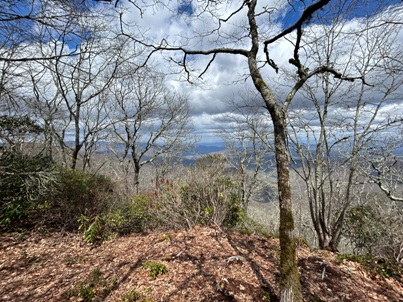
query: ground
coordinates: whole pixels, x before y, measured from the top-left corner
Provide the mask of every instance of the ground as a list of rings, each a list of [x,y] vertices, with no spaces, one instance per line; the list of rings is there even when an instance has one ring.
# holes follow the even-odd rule
[[[189,231],[155,232],[147,234],[137,234],[114,239],[97,246],[92,246],[84,242],[81,234],[61,233],[42,234],[36,233],[14,234],[2,234],[0,240],[0,301],[184,301],[278,301],[279,265],[279,253],[278,240],[254,234],[241,234],[237,232],[225,232],[217,228],[197,227]],[[358,263],[345,260],[337,262],[337,255],[323,251],[313,251],[302,245],[298,251],[299,266],[304,297],[306,301],[378,301],[399,302],[403,301],[403,283],[401,279],[387,278],[363,268]]]

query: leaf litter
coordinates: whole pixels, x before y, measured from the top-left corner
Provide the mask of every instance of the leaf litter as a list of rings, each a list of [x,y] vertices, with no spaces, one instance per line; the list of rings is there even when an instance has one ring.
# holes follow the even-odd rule
[[[208,227],[196,227],[191,230],[137,234],[116,238],[97,246],[88,245],[80,234],[62,233],[41,234],[33,232],[24,234],[7,233],[0,236],[0,301],[179,301],[254,301],[279,301],[279,248],[278,239],[252,234],[245,234]],[[298,261],[304,298],[307,301],[372,301],[399,302],[403,301],[403,284],[401,279],[389,278],[368,271],[358,263],[345,260],[341,263],[337,263],[337,255],[324,251],[313,251],[302,245],[298,250]],[[151,277],[145,262],[155,262],[161,267],[166,267],[166,272]]]

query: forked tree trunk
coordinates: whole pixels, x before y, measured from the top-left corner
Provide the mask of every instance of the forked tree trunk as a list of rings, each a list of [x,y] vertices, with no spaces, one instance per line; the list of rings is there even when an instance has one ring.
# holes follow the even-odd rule
[[[280,234],[280,273],[281,277],[280,286],[280,302],[299,302],[303,301],[297,263],[296,250],[296,243],[294,237],[294,222],[292,210],[291,191],[289,171],[289,159],[286,146],[286,122],[285,113],[276,100],[268,85],[264,82],[257,66],[256,57],[256,52],[252,52],[248,59],[249,67],[254,85],[260,93],[264,100],[267,108],[271,116],[274,129],[275,149],[277,169],[280,216],[279,236]]]

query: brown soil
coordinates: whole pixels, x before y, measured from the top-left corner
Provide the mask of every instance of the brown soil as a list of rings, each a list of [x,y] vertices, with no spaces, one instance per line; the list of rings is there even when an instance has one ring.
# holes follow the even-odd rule
[[[54,233],[46,236],[35,233],[29,234],[3,234],[0,238],[0,301],[87,301],[159,301],[278,301],[279,288],[278,253],[278,240],[255,235],[244,235],[234,232],[225,232],[212,228],[198,227],[190,231],[156,232],[144,235],[132,235],[111,240],[97,247],[90,246],[83,241],[82,235]],[[341,264],[336,264],[336,255],[328,252],[320,251],[313,252],[302,246],[298,252],[300,273],[305,301],[376,301],[399,302],[403,301],[403,283],[393,278],[385,278],[374,273],[370,273],[357,263],[344,260]],[[165,264],[167,273],[151,277],[149,268],[144,265],[147,261]]]

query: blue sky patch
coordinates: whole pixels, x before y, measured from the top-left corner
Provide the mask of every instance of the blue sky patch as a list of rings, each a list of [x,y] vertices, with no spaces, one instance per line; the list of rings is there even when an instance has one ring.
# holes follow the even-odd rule
[[[321,10],[317,12],[318,17],[307,21],[311,21],[315,23],[324,22],[331,22],[333,18],[326,15],[336,13],[343,13],[343,17],[347,20],[350,20],[376,14],[384,10],[388,7],[401,3],[403,0],[384,0],[386,1],[370,0],[362,1],[357,4],[355,0],[350,0],[343,2],[337,2],[333,3],[332,1]],[[279,16],[277,20],[278,22],[283,24],[283,29],[288,28],[296,22],[301,15],[305,8],[317,1],[295,0],[290,2],[288,9],[285,15]],[[354,9],[348,8],[353,5]],[[333,6],[332,11],[328,10]],[[347,12],[350,9],[352,11]]]
[[[191,15],[193,14],[194,10],[192,3],[192,1],[179,1],[178,6],[178,14],[180,15],[184,14]]]

